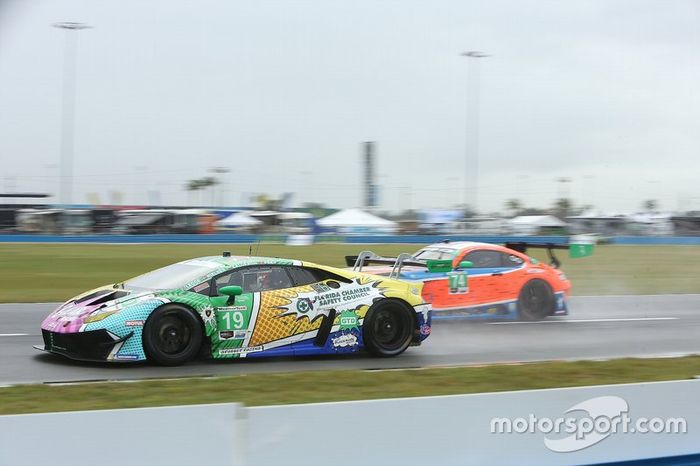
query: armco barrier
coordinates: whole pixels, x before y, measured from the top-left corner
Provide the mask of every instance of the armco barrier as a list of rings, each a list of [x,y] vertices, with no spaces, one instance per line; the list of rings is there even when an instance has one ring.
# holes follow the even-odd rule
[[[168,234],[146,235],[52,235],[30,234],[0,234],[0,242],[21,243],[244,243],[269,242],[286,243],[287,237],[283,235],[261,235],[227,234]],[[447,236],[409,235],[401,236],[376,236],[364,235],[360,236],[348,236],[316,237],[315,241],[324,243],[333,238],[334,242],[360,244],[391,244],[395,243],[418,244],[427,244],[441,241],[449,237]],[[482,241],[496,243],[510,241],[526,241],[545,244],[545,243],[564,244],[568,243],[568,237],[562,236],[544,236],[534,237],[512,236],[449,236],[452,241]]]
[[[143,243],[255,243],[259,240],[259,235],[229,234],[168,234],[146,235],[52,235],[30,234],[2,234],[0,238],[0,242],[13,243],[122,243],[126,244]]]
[[[260,235],[220,233],[218,234],[167,234],[145,235],[53,235],[31,234],[0,234],[0,243],[122,243],[126,244],[143,243],[247,243],[266,242],[287,243],[287,235]],[[569,236],[473,236],[439,235],[393,235],[387,236],[357,235],[335,236],[315,236],[315,243],[327,243],[331,242],[357,244],[428,244],[438,242],[448,238],[452,241],[471,241],[497,243],[525,241],[543,244],[568,244]],[[700,237],[666,237],[626,236],[607,238],[606,241],[611,244],[648,245],[700,245]]]
[[[637,236],[621,236],[617,237],[611,237],[609,241],[611,244],[644,245],[700,245],[700,237],[692,236],[684,237],[662,236],[657,237]]]
[[[482,394],[305,405],[248,408],[250,465],[277,464],[284,459],[285,464],[310,466],[331,464],[335,466],[365,464],[390,465],[542,465],[597,464],[683,455],[697,455],[695,460],[700,462],[700,380]],[[567,416],[567,410],[587,400],[612,396],[619,397],[628,405],[630,418],[684,417],[687,424],[687,434],[611,434],[597,443],[577,451],[566,453],[552,451],[545,444],[545,437],[565,437],[534,432],[503,434],[490,433],[491,422],[494,417],[528,419],[531,414],[539,418],[555,419]],[[594,401],[588,411],[606,415],[606,406]],[[568,414],[581,416],[582,411]]]
[[[204,464],[240,466],[246,464],[245,409],[237,404],[212,404],[170,407],[0,416],[0,466],[33,466],[40,465],[63,466],[126,466],[147,465],[190,466]]]
[[[213,405],[14,416],[0,416],[0,466],[17,466],[41,464],[64,465],[152,465],[215,464],[219,466],[246,464],[255,466],[283,464],[293,466],[342,465],[544,465],[601,464],[625,461],[638,461],[642,464],[698,464],[700,460],[700,380],[432,397],[244,408],[234,405]],[[670,418],[683,419],[686,433],[623,433],[619,423],[615,434],[611,427],[620,413],[626,413],[634,427],[641,419],[666,421]],[[553,423],[569,415],[580,423],[579,435],[590,427],[590,433],[579,439],[576,435],[545,433],[551,427],[541,421],[548,418]],[[492,433],[493,418],[511,419],[514,433]]]

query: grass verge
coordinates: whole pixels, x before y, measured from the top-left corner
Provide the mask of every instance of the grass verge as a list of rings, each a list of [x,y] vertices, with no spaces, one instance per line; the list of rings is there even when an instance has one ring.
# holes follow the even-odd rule
[[[178,380],[154,380],[135,383],[97,383],[53,386],[45,385],[24,385],[0,389],[0,414],[9,414],[193,404],[231,402],[242,402],[248,406],[442,395],[580,386],[688,379],[700,374],[700,355],[677,358],[643,359],[623,359],[604,361],[551,362],[508,365],[410,370],[370,371],[346,370],[244,375],[216,378],[190,378]]]
[[[79,244],[0,244],[0,302],[25,302],[64,301],[81,292],[103,285],[116,282],[183,259],[207,255],[218,255],[225,249],[241,255],[248,255],[249,245],[173,244],[110,245]],[[563,263],[562,268],[573,282],[573,293],[580,295],[686,293],[700,293],[700,282],[697,278],[697,272],[700,268],[700,246],[627,246],[601,245],[592,257],[570,260],[564,252],[559,255]],[[361,249],[370,249],[382,255],[394,256],[402,252],[413,252],[423,245],[386,245],[319,244],[293,247],[277,244],[262,244],[253,254],[300,259],[333,266],[344,266],[344,256],[358,253]],[[546,262],[546,251],[531,250],[533,256]]]

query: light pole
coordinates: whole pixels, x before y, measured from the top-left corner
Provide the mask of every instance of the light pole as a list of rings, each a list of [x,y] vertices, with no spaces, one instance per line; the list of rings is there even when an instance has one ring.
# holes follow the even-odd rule
[[[77,34],[73,32],[92,27],[84,23],[68,22],[53,23],[53,27],[66,30],[65,40],[62,113],[61,128],[60,182],[60,204],[71,204],[72,200],[74,135],[75,105],[75,96],[76,90],[75,79],[77,64],[76,50],[77,44]]]
[[[487,54],[477,51],[467,51],[460,55],[468,59],[467,74],[467,115],[466,122],[467,126],[466,159],[465,163],[466,167],[464,200],[465,208],[469,205],[470,197],[472,201],[472,207],[475,213],[478,212],[478,178],[479,162],[478,158],[479,116],[479,74],[478,59],[489,57]],[[473,191],[473,196],[469,195],[471,188]]]

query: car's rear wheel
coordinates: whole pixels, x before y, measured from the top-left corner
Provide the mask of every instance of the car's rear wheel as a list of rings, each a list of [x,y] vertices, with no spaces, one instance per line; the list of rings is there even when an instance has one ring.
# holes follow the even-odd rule
[[[372,355],[383,357],[390,357],[398,355],[405,351],[411,343],[414,325],[414,317],[407,305],[395,300],[385,299],[372,305],[365,318],[363,325],[363,337],[366,348]]]
[[[554,296],[551,288],[548,283],[540,279],[533,279],[526,283],[521,290],[518,301],[519,313],[519,319],[531,321],[535,320],[540,320],[552,314],[554,303]]]
[[[174,366],[183,364],[194,358],[198,353],[202,344],[203,335],[201,322],[194,312],[187,308],[176,304],[168,304],[157,309],[151,314],[144,325],[143,334],[143,344],[146,355],[149,360],[161,365]]]

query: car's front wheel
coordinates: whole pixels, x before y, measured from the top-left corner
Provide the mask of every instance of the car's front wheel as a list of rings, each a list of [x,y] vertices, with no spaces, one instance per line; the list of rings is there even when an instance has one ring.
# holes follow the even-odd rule
[[[155,310],[146,321],[143,331],[143,344],[146,355],[149,360],[158,364],[168,366],[174,366],[183,364],[194,358],[198,353],[202,344],[203,335],[201,323],[197,316],[188,308],[175,304],[168,304]]]
[[[408,348],[412,339],[414,324],[414,318],[408,307],[401,302],[387,299],[374,303],[368,312],[363,323],[363,338],[367,350],[375,356],[388,357],[399,355]]]
[[[526,283],[521,290],[518,301],[519,313],[520,319],[529,321],[540,320],[552,314],[554,303],[554,295],[551,288],[548,283],[540,279],[533,279]]]

